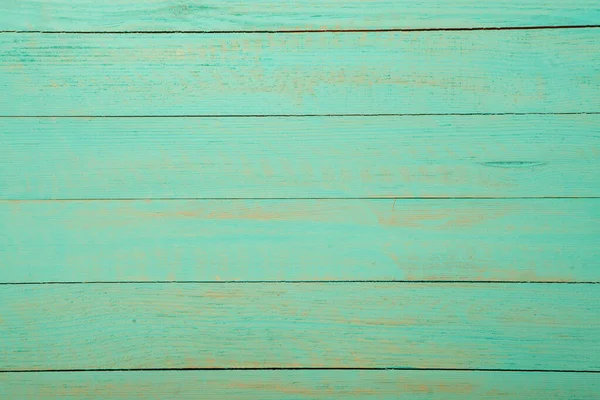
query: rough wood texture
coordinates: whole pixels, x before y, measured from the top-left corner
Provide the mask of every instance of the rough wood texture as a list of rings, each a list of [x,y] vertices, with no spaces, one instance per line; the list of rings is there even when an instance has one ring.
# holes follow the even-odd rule
[[[374,196],[415,197],[600,196],[600,115],[528,115],[521,116],[336,117],[332,118],[82,118],[0,119],[0,199],[149,198],[260,198],[369,197]]]
[[[470,368],[600,371],[600,329],[600,291],[595,284],[502,284],[326,283],[319,284],[243,283],[206,284],[91,284],[69,285],[0,285],[0,314],[3,320],[0,329],[3,345],[0,360],[0,370],[97,369],[111,368],[348,367]]]
[[[597,24],[600,20],[600,7],[596,0],[578,0],[567,2],[559,0],[491,0],[483,2],[472,0],[437,0],[433,1],[385,0],[368,1],[360,0],[302,0],[288,1],[264,0],[181,0],[177,1],[161,0],[109,0],[101,2],[90,0],[20,0],[0,2],[0,30],[114,31],[119,30],[165,31],[174,30],[280,30],[416,28],[514,26]]]
[[[66,34],[54,35],[4,34],[0,35],[0,93],[0,115],[68,115],[311,114],[434,113],[581,112],[596,111],[600,100],[600,29],[563,30],[451,32],[374,32],[368,33],[140,35],[88,35]]]
[[[600,269],[596,267],[600,249],[600,199],[512,200],[385,200],[141,201],[0,202],[0,219],[5,223],[0,235],[0,282],[172,280],[452,280],[600,281]]]
[[[396,400],[400,398],[408,398],[412,400],[466,400],[499,399],[513,400],[556,399],[564,400],[600,398],[600,380],[596,374],[560,373],[546,373],[438,371],[305,371],[198,371],[112,372],[0,374],[0,391],[5,399],[88,400],[171,400],[226,399],[263,400],[267,399],[290,400],[320,400],[324,399],[355,400]]]
[[[596,0],[455,0],[347,0],[144,0],[0,0],[0,253],[0,398],[10,400],[291,399],[600,399],[600,178],[600,28],[600,3]],[[200,368],[285,368],[289,370],[183,370]]]

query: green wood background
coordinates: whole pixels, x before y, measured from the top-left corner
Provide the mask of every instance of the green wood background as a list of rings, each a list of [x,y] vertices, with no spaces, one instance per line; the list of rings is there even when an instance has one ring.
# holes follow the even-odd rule
[[[0,119],[0,199],[87,199],[227,198],[486,197],[600,196],[600,115],[520,115],[498,116],[467,116],[207,118],[29,118]]]
[[[357,200],[351,199],[285,200],[90,201],[0,201],[0,218],[7,223],[0,237],[0,255],[6,267],[2,274],[4,282],[140,281],[283,280],[476,280],[599,282],[600,272],[595,262],[600,256],[600,199],[501,199],[409,200],[399,199]]]
[[[484,2],[472,0],[426,0],[417,2],[406,0],[300,0],[289,1],[265,0],[183,0],[178,1],[160,0],[110,0],[102,2],[91,0],[28,0],[10,1],[0,2],[0,27],[4,30],[31,31],[173,31],[292,30],[431,28],[454,28],[519,27],[563,25],[582,25],[597,24],[600,17],[600,8],[596,0],[575,0],[567,2],[560,0],[489,0]]]
[[[230,0],[0,0],[0,399],[405,399],[596,399],[600,394],[600,6],[596,0],[492,0],[488,1]]]
[[[250,368],[254,367],[399,368],[541,369],[586,371],[600,369],[600,359],[594,350],[600,347],[599,329],[600,293],[594,284],[495,284],[339,283],[247,283],[8,285],[0,288],[3,302],[0,308],[4,322],[0,327],[0,334],[6,347],[0,359],[3,370],[39,370],[169,368]]]
[[[184,115],[376,114],[469,113],[571,113],[596,111],[594,105],[600,103],[600,93],[594,83],[600,79],[599,29],[402,32],[341,32],[226,34],[31,34],[5,33],[0,36],[0,65],[0,91],[12,94],[0,98],[0,116],[126,115],[133,116]]]
[[[420,400],[441,399],[454,400],[491,398],[495,399],[516,400],[547,399],[594,399],[600,390],[600,381],[595,374],[569,373],[510,372],[444,371],[366,371],[345,370],[327,371],[304,370],[244,371],[229,371],[165,371],[117,372],[21,373],[0,374],[0,385],[15,398],[24,399],[44,398],[54,400],[75,399],[98,400],[154,400],[175,399],[198,400],[200,392],[202,398],[219,399],[248,399],[253,400],[276,399],[286,400],[359,399],[398,400],[399,393],[404,398]]]

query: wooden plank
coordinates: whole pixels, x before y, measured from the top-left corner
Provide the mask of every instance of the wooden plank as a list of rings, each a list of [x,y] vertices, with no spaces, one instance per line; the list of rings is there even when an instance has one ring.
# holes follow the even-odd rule
[[[395,32],[295,34],[83,35],[0,34],[0,93],[0,115],[208,115],[288,114],[457,113],[554,113],[598,111],[600,100],[600,29],[454,32]]]
[[[438,368],[600,371],[600,328],[600,289],[595,284],[534,284],[294,283],[138,284],[0,285],[0,313],[3,319],[0,329],[4,349],[0,354],[0,370],[50,370],[134,368],[358,368]]]
[[[288,371],[165,371],[123,372],[47,373],[0,373],[0,392],[8,399],[62,400],[66,399],[113,400],[185,399],[197,400],[200,392],[203,399],[236,399],[253,400],[276,399],[282,400],[361,399],[396,400],[405,396],[415,400],[470,400],[491,399],[526,400],[537,399],[594,399],[600,397],[600,380],[596,374],[568,373],[543,373],[455,371]]]
[[[417,3],[404,0],[379,0],[366,4],[357,0],[327,1],[301,0],[285,4],[271,0],[242,1],[238,0],[202,1],[189,0],[175,4],[164,0],[137,2],[121,0],[112,0],[101,3],[83,0],[74,5],[64,0],[25,0],[18,2],[6,2],[0,5],[0,30],[77,30],[90,31],[139,30],[143,31],[166,30],[279,30],[326,29],[378,29],[401,28],[463,28],[501,26],[577,25],[598,23],[600,12],[597,2],[589,0],[578,0],[567,4],[554,0],[535,1],[495,0],[483,4],[468,0],[439,0],[435,2]]]
[[[198,30],[279,30],[431,28],[447,27],[457,28],[504,26],[572,25],[597,24],[600,20],[600,8],[596,0],[579,0],[568,2],[557,0],[493,0],[482,2],[471,0],[441,0],[422,2],[403,0],[381,0],[365,2],[361,0],[297,0],[293,2],[284,2],[272,0],[185,0],[181,1],[157,0],[148,1],[112,0],[97,2],[90,0],[80,0],[75,3],[67,0],[21,0],[0,2],[0,30],[95,31],[135,30],[141,31]]]
[[[277,118],[80,118],[0,119],[0,199],[149,198],[240,198],[389,197],[459,197],[600,196],[600,115],[527,115],[523,116],[469,116]]]
[[[600,229],[600,199],[551,199],[511,200],[291,200],[141,201],[132,201],[0,202],[0,220],[4,222],[0,234],[0,282],[142,281],[297,280],[429,280],[600,281],[600,272],[598,268]]]
[[[294,30],[317,29],[378,29],[401,28],[458,28],[553,25],[574,25],[597,24],[600,19],[600,8],[595,0],[578,0],[570,2],[555,0],[492,0],[483,3],[471,0],[441,0],[422,2],[403,0],[381,0],[365,2],[360,0],[299,0],[292,2],[283,2],[271,0],[185,0],[174,3],[167,0],[138,1],[110,0],[99,3],[91,0],[80,0],[75,3],[64,0],[22,0],[0,2],[0,30],[96,31],[135,30],[139,31],[200,30]]]

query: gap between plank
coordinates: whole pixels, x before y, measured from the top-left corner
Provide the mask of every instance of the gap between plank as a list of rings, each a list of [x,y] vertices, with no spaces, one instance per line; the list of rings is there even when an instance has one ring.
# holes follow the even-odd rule
[[[300,371],[304,370],[315,371],[332,371],[336,370],[349,371],[355,370],[364,371],[453,371],[468,372],[472,371],[485,372],[513,372],[536,373],[589,373],[598,374],[600,371],[596,370],[571,370],[549,369],[504,369],[482,368],[427,368],[405,367],[262,367],[264,368],[256,367],[204,368],[195,368],[108,368],[86,369],[64,369],[32,370],[28,369],[18,370],[0,370],[0,373],[59,373],[82,372],[141,372],[164,371],[275,371]]]
[[[600,281],[521,281],[499,280],[251,280],[233,280],[211,281],[200,281],[196,280],[182,281],[157,280],[151,281],[53,281],[31,282],[0,282],[0,285],[67,285],[108,284],[343,284],[354,283],[385,284],[393,283],[404,284],[509,284],[566,284],[571,285],[578,284],[593,285],[600,284]]]
[[[322,117],[418,117],[441,116],[517,116],[540,115],[599,115],[600,111],[584,111],[582,112],[517,112],[495,113],[384,113],[362,114],[355,113],[349,114],[191,114],[169,115],[8,115],[0,116],[0,118],[81,118],[85,119],[98,118],[299,118]]]
[[[421,197],[388,197],[384,196],[378,197],[372,197],[191,197],[169,198],[155,197],[157,198],[51,198],[29,199],[0,199],[0,204],[4,203],[17,202],[21,203],[30,202],[91,202],[114,201],[295,201],[318,200],[330,200],[334,201],[345,200],[387,200],[402,201],[425,200],[504,200],[576,200],[600,199],[600,196],[547,196],[527,197],[523,196],[519,197],[492,197],[488,196],[476,197],[445,197],[441,196]]]
[[[168,31],[164,30],[145,31],[135,30],[128,31],[124,30],[104,31],[60,31],[38,30],[2,30],[0,33],[19,34],[105,34],[109,35],[120,34],[294,34],[317,33],[357,33],[380,32],[428,32],[451,31],[497,31],[520,30],[538,30],[561,29],[589,29],[600,28],[600,25],[590,24],[592,25],[550,25],[528,26],[516,26],[470,27],[425,28],[393,28],[371,29],[330,29],[276,30],[172,30]]]

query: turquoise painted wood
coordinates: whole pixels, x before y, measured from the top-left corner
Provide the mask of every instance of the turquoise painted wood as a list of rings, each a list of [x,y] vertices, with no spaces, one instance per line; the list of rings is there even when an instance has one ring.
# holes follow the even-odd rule
[[[211,284],[100,284],[66,285],[6,285],[0,287],[0,313],[3,319],[0,329],[4,349],[0,354],[0,370],[49,370],[135,368],[216,368],[327,367],[514,369],[600,371],[600,315],[600,292],[594,284],[498,284],[324,283],[320,284],[290,283],[215,283]]]
[[[0,219],[5,223],[0,235],[0,282],[140,281],[299,280],[430,280],[587,281],[600,282],[600,270],[596,262],[600,256],[600,199],[562,199],[486,200],[298,200],[130,201],[18,201],[0,202]]]
[[[35,399],[60,400],[69,399],[102,400],[159,400],[168,399],[197,400],[200,392],[203,399],[237,399],[260,400],[268,399],[291,400],[353,399],[362,400],[396,400],[401,397],[416,400],[466,400],[495,399],[516,400],[549,399],[571,400],[576,399],[594,399],[600,397],[600,380],[596,374],[503,372],[499,373],[464,371],[394,371],[202,371],[112,372],[0,374],[0,393],[10,394],[16,399]]]
[[[600,115],[513,115],[506,116],[336,117],[298,118],[30,118],[0,119],[0,198],[6,199],[233,198],[396,197],[482,197],[600,196]]]
[[[283,34],[172,34],[152,35],[0,34],[0,92],[11,94],[0,98],[0,116],[47,115],[51,116],[102,115],[153,116],[159,115],[348,114],[399,113],[403,114],[490,113],[553,113],[598,111],[600,70],[600,29],[506,31],[323,33]]]
[[[25,0],[0,3],[0,399],[315,399],[600,399],[600,192],[600,3],[594,0],[405,1],[267,0],[106,0]]]
[[[101,2],[90,0],[21,0],[0,2],[0,30],[99,31],[129,30],[146,31],[167,30],[284,30],[333,29],[439,28],[444,27],[462,28],[477,27],[599,24],[600,19],[600,7],[596,0],[577,0],[568,2],[557,0],[491,0],[484,2],[469,0],[437,0],[433,1],[383,0],[370,1],[352,0],[299,0],[282,2],[273,0],[183,0],[175,2],[166,0],[109,0]]]

